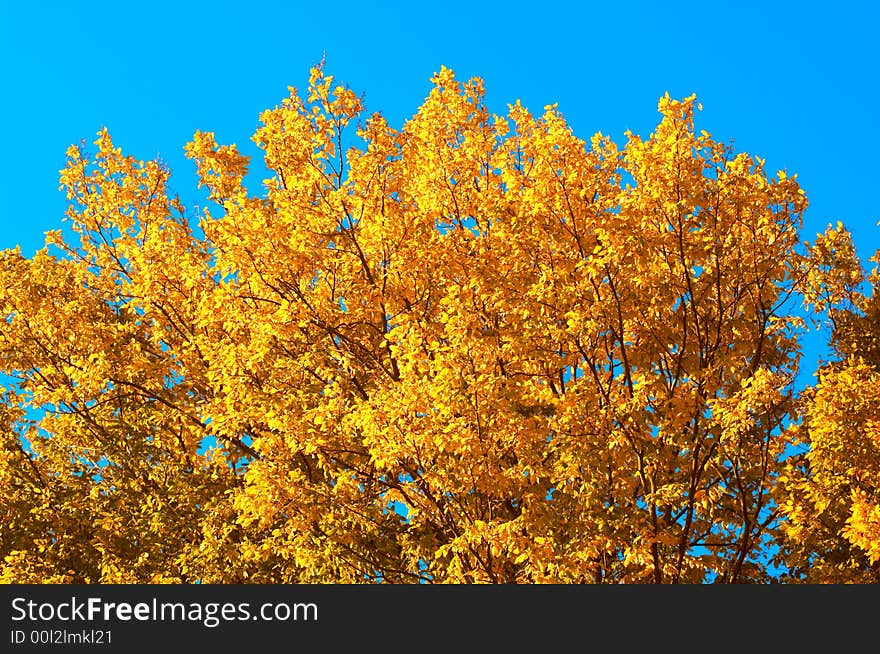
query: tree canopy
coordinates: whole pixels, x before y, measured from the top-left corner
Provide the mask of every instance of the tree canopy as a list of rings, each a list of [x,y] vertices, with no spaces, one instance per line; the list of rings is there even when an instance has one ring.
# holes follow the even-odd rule
[[[799,236],[807,200],[796,179],[695,129],[696,97],[659,99],[660,121],[647,139],[628,132],[622,147],[603,134],[578,139],[554,105],[535,116],[517,102],[501,117],[486,109],[482,81],[460,82],[444,67],[415,116],[396,129],[320,66],[312,69],[308,90],[263,113],[253,140],[264,155],[262,187],[251,192],[250,158],[202,131],[185,147],[208,197],[205,207],[185,206],[171,190],[166,166],[124,155],[103,129],[93,147],[71,146],[60,179],[69,201],[69,230],[50,232],[46,247],[28,259],[17,248],[0,254],[0,370],[9,377],[0,402],[0,579],[9,582],[327,583],[632,583],[767,582],[781,573],[783,581],[880,582],[880,306],[845,229],[837,225],[807,244]],[[832,325],[833,358],[806,392],[794,389],[805,325],[802,299]]]

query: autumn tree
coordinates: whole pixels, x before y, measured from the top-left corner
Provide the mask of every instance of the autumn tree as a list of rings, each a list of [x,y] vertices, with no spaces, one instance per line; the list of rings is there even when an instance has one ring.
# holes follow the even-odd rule
[[[792,579],[812,583],[880,583],[880,292],[880,273],[875,269],[869,276],[864,273],[849,232],[840,224],[822,234],[811,248],[809,274],[804,278],[805,298],[829,325],[833,358],[818,369],[816,385],[807,389],[802,398],[801,421],[791,428],[801,452],[788,460],[777,491],[785,517],[779,560]],[[880,261],[880,252],[872,260]]]
[[[9,581],[600,583],[764,582],[783,514],[777,480],[790,472],[797,404],[792,389],[799,353],[795,292],[811,268],[797,252],[805,197],[793,176],[767,174],[762,161],[720,143],[694,128],[695,98],[659,100],[660,122],[647,139],[629,133],[622,147],[599,133],[586,142],[576,137],[554,105],[537,117],[517,103],[502,117],[487,111],[481,81],[459,82],[444,68],[415,116],[396,129],[379,114],[366,117],[360,97],[316,67],[304,98],[293,89],[281,105],[263,113],[253,140],[263,153],[264,185],[256,194],[245,187],[250,158],[200,131],[186,147],[209,199],[205,209],[186,208],[168,189],[168,169],[123,155],[102,130],[92,152],[72,146],[61,179],[69,200],[70,238],[54,231],[34,258],[6,250],[0,266],[0,362],[12,380],[2,411],[2,578]],[[851,496],[867,517],[850,520],[844,537],[857,548],[876,540],[876,506]],[[867,420],[863,433],[876,441],[877,429]]]

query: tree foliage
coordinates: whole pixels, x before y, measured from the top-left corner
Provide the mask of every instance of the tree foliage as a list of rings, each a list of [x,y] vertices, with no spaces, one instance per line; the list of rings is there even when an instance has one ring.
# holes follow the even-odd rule
[[[202,131],[185,147],[210,200],[205,208],[186,208],[169,190],[169,170],[122,154],[104,129],[91,152],[71,146],[61,178],[69,203],[70,236],[54,231],[31,259],[12,249],[0,254],[0,365],[11,380],[0,405],[2,516],[0,579],[21,582],[358,582],[427,583],[766,582],[774,553],[797,579],[809,577],[816,558],[829,562],[814,573],[826,581],[877,578],[880,392],[876,303],[865,299],[834,331],[843,362],[826,370],[813,393],[799,403],[792,388],[800,351],[796,291],[838,307],[861,270],[831,236],[799,254],[800,219],[807,202],[795,179],[694,129],[695,98],[659,100],[660,122],[647,139],[628,133],[622,147],[599,133],[586,142],[576,137],[554,105],[536,117],[517,102],[503,118],[487,111],[481,81],[460,82],[442,68],[419,111],[398,130],[378,114],[366,117],[360,97],[316,67],[304,98],[293,89],[281,105],[263,113],[253,140],[263,153],[266,178],[258,194],[248,190],[250,158]],[[806,442],[809,453],[791,458],[791,448]]]
[[[785,517],[781,556],[794,577],[813,583],[880,583],[880,295],[877,291],[880,278],[876,270],[865,278],[849,235],[840,224],[820,237],[812,248],[814,265],[806,287],[806,299],[830,316],[833,360],[820,367],[817,384],[803,393],[800,422],[791,429],[802,448],[801,454],[788,460],[778,491]]]

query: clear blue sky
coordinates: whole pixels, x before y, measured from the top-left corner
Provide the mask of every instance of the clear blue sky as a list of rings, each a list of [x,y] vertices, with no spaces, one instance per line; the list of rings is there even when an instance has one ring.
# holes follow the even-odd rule
[[[810,201],[803,236],[810,239],[828,223],[842,220],[851,230],[864,258],[880,247],[880,213],[876,158],[880,150],[880,50],[876,42],[880,11],[872,2],[495,2],[368,3],[364,2],[147,2],[8,2],[3,5],[0,35],[3,98],[0,114],[5,146],[0,162],[0,249],[20,244],[27,255],[42,245],[44,231],[59,227],[66,204],[57,182],[67,145],[93,136],[105,124],[123,151],[143,159],[160,155],[174,170],[174,187],[184,201],[195,197],[193,165],[183,157],[183,147],[196,129],[215,131],[219,141],[247,147],[261,111],[280,103],[290,85],[305,88],[309,68],[327,54],[327,71],[365,95],[368,111],[380,110],[397,126],[415,111],[429,89],[429,78],[443,64],[461,77],[480,76],[486,81],[488,107],[499,114],[518,98],[535,112],[554,101],[582,139],[600,130],[622,143],[625,129],[647,135],[657,122],[656,101],[665,91],[678,98],[696,93],[704,108],[697,118],[697,128],[767,161],[768,169],[797,173]]]

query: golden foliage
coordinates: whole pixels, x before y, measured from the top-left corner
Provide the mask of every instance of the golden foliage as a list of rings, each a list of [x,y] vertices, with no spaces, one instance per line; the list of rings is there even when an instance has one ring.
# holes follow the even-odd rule
[[[880,327],[876,270],[866,280],[848,234],[840,225],[830,230],[813,247],[814,268],[812,281],[807,275],[807,302],[818,297],[828,312],[833,329],[832,344],[839,359],[825,364],[818,373],[818,383],[802,397],[801,422],[791,430],[803,446],[802,453],[788,461],[777,492],[785,518],[780,559],[794,578],[813,583],[880,583],[880,358],[878,354]],[[865,282],[873,287],[870,297],[862,294]],[[823,289],[818,293],[810,294],[814,288]]]
[[[420,109],[398,130],[377,113],[367,118],[360,98],[317,67],[304,99],[293,89],[281,105],[263,113],[253,140],[263,153],[267,178],[259,195],[245,188],[250,158],[200,131],[186,147],[210,200],[208,209],[190,210],[168,192],[169,173],[161,164],[125,157],[103,130],[92,154],[72,146],[62,177],[74,239],[50,232],[47,247],[29,259],[7,250],[0,260],[0,362],[15,381],[3,405],[1,578],[8,581],[149,582],[643,582],[764,582],[782,500],[774,500],[795,413],[792,389],[801,321],[789,307],[795,283],[832,303],[843,291],[823,283],[833,248],[795,255],[805,198],[793,176],[766,174],[763,163],[694,131],[695,98],[659,100],[660,122],[647,139],[630,133],[622,148],[598,133],[588,143],[576,137],[554,105],[537,117],[517,103],[502,118],[485,109],[481,81],[460,82],[444,67]],[[850,489],[851,510],[839,535],[877,559],[878,513],[866,485]],[[815,457],[852,434],[843,426],[813,435]],[[823,382],[819,395],[846,384],[839,376]],[[876,443],[876,417],[862,431]],[[821,402],[808,419],[823,422]]]

